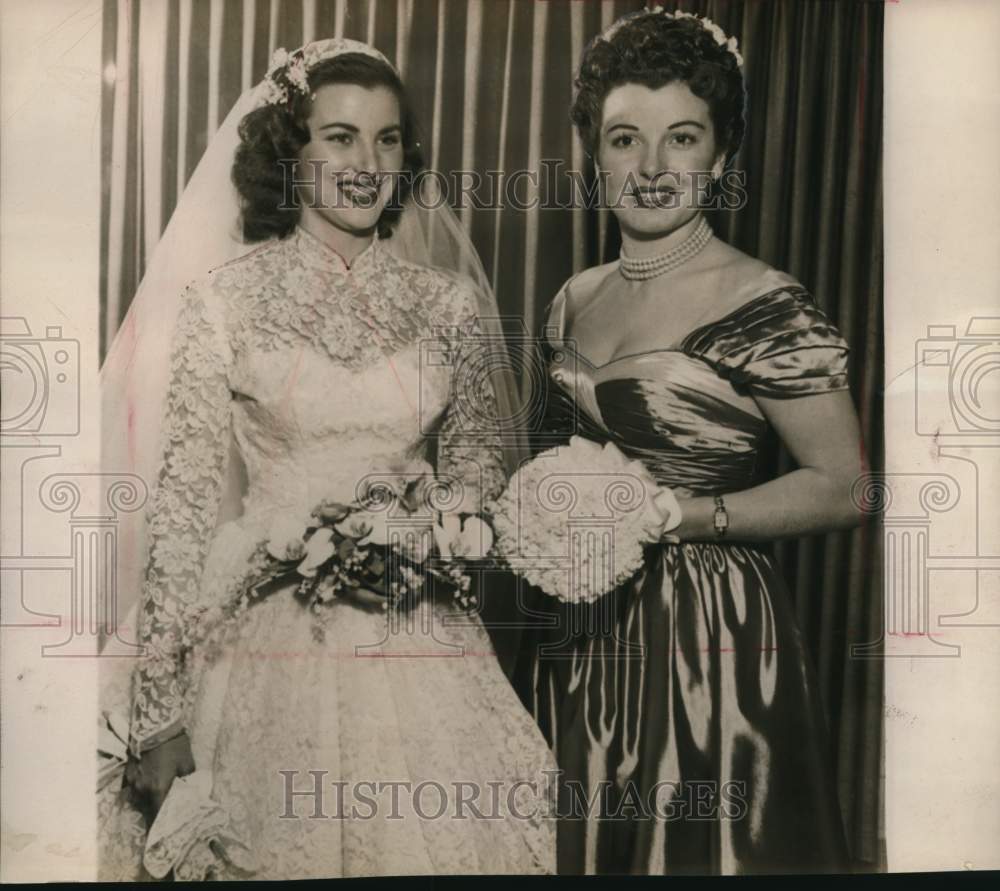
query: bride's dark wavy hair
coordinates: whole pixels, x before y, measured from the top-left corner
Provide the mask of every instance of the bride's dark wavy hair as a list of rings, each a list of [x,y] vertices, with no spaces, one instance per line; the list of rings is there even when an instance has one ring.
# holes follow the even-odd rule
[[[311,96],[289,88],[290,99],[287,104],[269,104],[249,112],[239,125],[240,144],[236,152],[231,176],[240,196],[242,232],[245,241],[254,242],[289,235],[298,223],[301,211],[296,196],[292,207],[282,208],[285,192],[285,181],[289,168],[280,160],[298,158],[300,150],[312,140],[307,121],[312,107]],[[411,175],[398,178],[395,196],[389,201],[378,222],[379,237],[388,239],[400,215],[414,178],[425,167],[414,116],[403,86],[397,74],[385,62],[361,53],[346,53],[317,63],[308,72],[309,94],[329,84],[351,84],[370,89],[385,86],[396,96],[400,109],[405,172]]]
[[[682,82],[708,105],[717,143],[724,150],[727,164],[738,150],[745,132],[746,91],[743,77],[733,53],[718,43],[712,33],[693,18],[678,18],[642,11],[626,17],[609,39],[598,36],[586,47],[575,83],[577,90],[570,116],[588,153],[596,158],[605,99],[613,88],[627,84],[639,84],[654,90],[673,82]]]

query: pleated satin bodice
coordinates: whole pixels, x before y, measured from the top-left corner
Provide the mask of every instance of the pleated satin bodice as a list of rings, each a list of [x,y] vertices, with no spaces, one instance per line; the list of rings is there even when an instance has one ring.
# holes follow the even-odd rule
[[[758,478],[757,455],[769,427],[754,397],[785,398],[847,388],[846,359],[848,347],[802,286],[789,276],[772,270],[756,285],[764,290],[733,312],[688,334],[678,346],[619,357],[602,365],[594,365],[566,339],[566,287],[550,304],[544,344],[549,380],[546,429],[538,445],[558,444],[560,431],[573,431],[597,441],[613,441],[626,455],[641,460],[660,483],[688,496],[748,489]]]

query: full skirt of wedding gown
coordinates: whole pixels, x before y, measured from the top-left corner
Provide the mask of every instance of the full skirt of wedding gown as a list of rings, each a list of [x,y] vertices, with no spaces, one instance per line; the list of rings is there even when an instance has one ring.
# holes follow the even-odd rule
[[[252,606],[221,651],[192,668],[196,691],[189,734],[197,770],[186,796],[172,794],[157,819],[155,844],[147,850],[147,864],[188,878],[291,878],[380,875],[534,873],[554,872],[554,823],[545,815],[552,762],[542,735],[503,675],[482,622],[442,602],[420,606],[391,631],[386,612],[345,598],[329,607],[323,618],[324,639],[317,639],[313,614],[296,599],[293,585]],[[147,837],[142,815],[132,804],[120,770],[100,793],[100,878],[123,881],[138,878]],[[239,523],[219,531],[205,575],[223,581],[243,566],[255,541]],[[127,715],[128,682],[124,672],[105,691],[104,711]]]

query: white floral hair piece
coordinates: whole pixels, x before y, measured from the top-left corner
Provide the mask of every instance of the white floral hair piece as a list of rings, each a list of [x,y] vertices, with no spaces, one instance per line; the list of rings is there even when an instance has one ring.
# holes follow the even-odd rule
[[[609,27],[601,36],[608,41],[615,33],[629,21],[634,19],[652,15],[660,15],[664,17],[676,19],[687,18],[697,21],[700,25],[711,33],[718,44],[726,49],[735,57],[738,66],[742,71],[744,60],[738,49],[738,42],[735,36],[727,36],[723,29],[707,17],[702,17],[695,14],[681,11],[668,12],[658,5],[650,9],[624,16]]]
[[[320,62],[344,54],[362,54],[382,62],[395,72],[395,68],[384,55],[370,45],[347,38],[331,38],[313,42],[291,52],[281,47],[273,53],[270,67],[260,87],[260,99],[263,104],[286,104],[290,99],[289,88],[304,95],[309,95],[308,71]]]

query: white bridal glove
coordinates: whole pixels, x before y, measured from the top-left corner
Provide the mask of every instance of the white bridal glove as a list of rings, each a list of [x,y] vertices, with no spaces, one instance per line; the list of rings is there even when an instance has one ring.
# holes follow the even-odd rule
[[[680,543],[679,537],[669,533],[679,526],[683,518],[683,512],[676,497],[670,488],[661,486],[655,486],[655,493],[651,493],[652,514],[660,518],[659,524],[651,530],[656,536],[651,540],[672,543]]]
[[[644,487],[646,497],[643,506],[642,527],[645,533],[645,540],[651,543],[662,542],[679,543],[680,539],[676,536],[668,534],[682,523],[682,510],[676,497],[670,488],[658,484],[643,463],[636,459],[629,459],[612,443],[607,443],[600,447],[602,454],[602,465],[612,466],[616,461],[622,472],[637,477]],[[580,443],[571,441],[572,445],[579,447]]]

